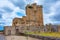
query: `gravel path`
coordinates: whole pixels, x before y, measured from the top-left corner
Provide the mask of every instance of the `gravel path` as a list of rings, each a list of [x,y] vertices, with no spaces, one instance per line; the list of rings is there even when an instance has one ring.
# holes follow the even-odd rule
[[[20,36],[11,36],[13,35],[9,36],[0,35],[0,40],[41,40],[43,39],[32,38],[32,37]],[[60,38],[58,39],[55,40],[59,40],[60,40]],[[47,40],[49,40],[48,38]],[[54,40],[56,39],[52,39]]]
[[[0,40],[39,40],[34,38],[23,36],[8,36],[0,35]]]
[[[4,35],[0,35],[0,40],[5,40],[5,36]]]
[[[9,40],[7,39],[12,40],[37,40],[39,39],[28,37],[28,38],[25,36],[6,36],[6,40]]]

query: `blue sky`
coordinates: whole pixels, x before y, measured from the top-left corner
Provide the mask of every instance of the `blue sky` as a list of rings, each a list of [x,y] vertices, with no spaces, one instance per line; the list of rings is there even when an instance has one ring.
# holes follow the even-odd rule
[[[26,5],[30,3],[30,4],[35,3],[37,3],[39,5],[43,5],[43,12],[44,24],[52,23],[53,24],[60,24],[60,0],[0,0],[0,30],[2,30],[4,26],[11,26],[12,24],[12,22],[13,18],[17,17],[21,18],[21,17],[26,15],[25,11],[27,11],[25,9]]]

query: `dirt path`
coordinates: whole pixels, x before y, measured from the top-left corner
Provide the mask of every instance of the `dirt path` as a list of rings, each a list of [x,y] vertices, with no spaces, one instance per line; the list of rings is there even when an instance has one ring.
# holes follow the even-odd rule
[[[6,40],[39,40],[34,38],[29,37],[21,36],[6,36]]]
[[[5,36],[4,35],[0,35],[0,40],[5,40]]]

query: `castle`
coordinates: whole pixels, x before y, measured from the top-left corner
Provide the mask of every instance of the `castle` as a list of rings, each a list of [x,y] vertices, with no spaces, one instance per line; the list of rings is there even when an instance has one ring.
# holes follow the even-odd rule
[[[5,26],[4,31],[5,35],[15,35],[20,33],[29,32],[27,31],[32,32],[30,31],[35,32],[35,31],[42,32],[46,31],[48,30],[44,30],[43,18],[42,7],[43,9],[42,5],[38,5],[35,3],[31,4],[28,4],[26,7],[26,16],[24,16],[21,18],[15,18],[13,19],[12,26]],[[50,29],[49,32],[51,31]],[[48,28],[48,27],[47,26],[47,28]]]

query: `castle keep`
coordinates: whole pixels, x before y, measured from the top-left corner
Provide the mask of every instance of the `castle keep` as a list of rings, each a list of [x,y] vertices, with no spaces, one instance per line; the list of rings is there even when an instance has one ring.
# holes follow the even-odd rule
[[[25,21],[29,24],[33,24],[30,26],[42,26],[43,24],[43,19],[42,6],[40,5],[33,4],[31,5],[27,5],[26,8],[26,13],[27,17],[26,15],[27,19],[26,20],[28,21]]]

